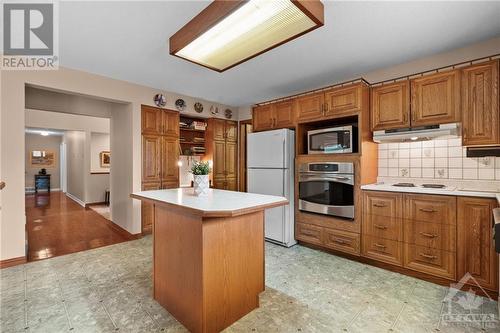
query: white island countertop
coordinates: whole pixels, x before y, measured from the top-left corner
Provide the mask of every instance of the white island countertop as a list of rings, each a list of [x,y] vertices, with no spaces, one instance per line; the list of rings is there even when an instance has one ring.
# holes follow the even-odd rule
[[[151,202],[157,204],[162,204],[188,210],[192,213],[198,215],[205,217],[214,217],[235,216],[242,215],[265,209],[284,205],[288,204],[288,200],[284,197],[250,193],[212,189],[209,190],[208,196],[195,196],[193,193],[193,188],[177,188],[175,189],[154,190],[131,193],[131,197],[137,199]]]

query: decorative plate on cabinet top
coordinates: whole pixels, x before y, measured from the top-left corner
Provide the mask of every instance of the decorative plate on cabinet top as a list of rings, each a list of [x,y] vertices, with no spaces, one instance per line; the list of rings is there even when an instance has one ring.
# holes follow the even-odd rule
[[[228,109],[226,109],[225,112],[225,116],[227,119],[231,119],[232,117],[232,110]]]
[[[162,94],[156,94],[154,97],[154,102],[156,106],[160,107],[164,107],[166,104],[166,97]]]
[[[203,110],[203,106],[200,102],[196,102],[194,105],[194,108],[197,113],[201,113]]]
[[[210,113],[213,115],[217,115],[219,112],[218,107],[214,107],[213,104],[210,108]]]
[[[186,105],[185,101],[182,99],[177,99],[175,103],[175,105],[177,109],[177,110],[182,111],[185,109]]]

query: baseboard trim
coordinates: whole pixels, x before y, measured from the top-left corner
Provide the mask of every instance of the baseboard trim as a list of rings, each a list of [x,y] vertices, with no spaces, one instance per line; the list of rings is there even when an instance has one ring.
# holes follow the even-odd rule
[[[0,269],[24,264],[28,261],[27,260],[26,256],[21,256],[23,257],[18,257],[9,259],[1,260],[0,263]]]
[[[68,192],[65,193],[67,197],[68,197],[79,204],[80,205],[85,208],[86,206],[86,204],[81,200],[75,196],[71,194]]]
[[[87,208],[91,207],[89,206],[100,205],[104,205],[107,203],[104,201],[102,202],[98,202],[86,203],[85,206]]]
[[[142,234],[140,233],[136,234],[132,234],[117,224],[113,223],[112,221],[106,220],[107,225],[109,226],[118,233],[124,237],[128,240],[134,240],[142,238]]]
[[[35,189],[33,187],[29,188],[30,187],[26,188],[25,189],[25,193],[35,193]],[[50,192],[58,192],[62,191],[61,188],[51,188]],[[38,191],[42,193],[49,192],[46,189],[43,189],[41,190]]]

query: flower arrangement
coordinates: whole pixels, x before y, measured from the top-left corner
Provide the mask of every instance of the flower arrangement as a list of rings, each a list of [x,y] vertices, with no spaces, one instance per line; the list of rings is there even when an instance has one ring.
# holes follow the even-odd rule
[[[191,173],[194,175],[209,175],[211,169],[208,161],[205,162],[201,161],[200,162],[196,161],[195,161],[191,167]]]

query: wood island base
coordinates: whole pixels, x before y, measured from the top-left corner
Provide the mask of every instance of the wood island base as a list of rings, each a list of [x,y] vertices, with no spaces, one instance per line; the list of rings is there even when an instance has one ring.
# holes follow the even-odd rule
[[[169,206],[155,205],[155,220],[153,228],[153,258],[153,285],[154,299],[159,303],[191,332],[219,332],[259,306],[259,295],[265,288],[264,263],[264,210],[236,216],[214,217],[205,217]]]

